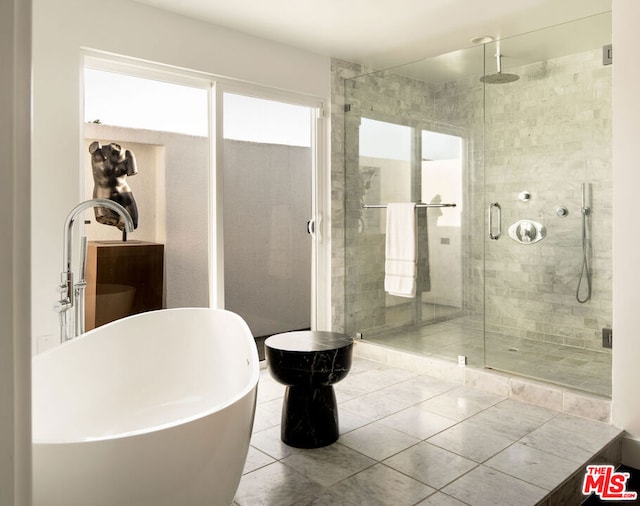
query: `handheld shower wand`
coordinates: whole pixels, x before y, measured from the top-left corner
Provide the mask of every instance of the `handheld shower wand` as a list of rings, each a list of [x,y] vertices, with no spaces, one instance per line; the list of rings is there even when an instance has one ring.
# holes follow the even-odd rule
[[[588,217],[591,213],[591,209],[587,204],[587,195],[588,183],[582,183],[582,204],[581,208],[582,222],[582,265],[579,279],[576,291],[576,300],[581,304],[590,300],[592,291],[592,276],[588,260],[588,242],[587,225]],[[585,295],[581,298],[580,293],[583,280],[585,278],[587,285],[587,290]]]

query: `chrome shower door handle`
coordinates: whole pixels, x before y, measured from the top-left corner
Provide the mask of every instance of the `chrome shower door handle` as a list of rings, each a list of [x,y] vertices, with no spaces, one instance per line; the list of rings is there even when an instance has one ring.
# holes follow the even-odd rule
[[[502,226],[501,219],[501,205],[497,202],[493,202],[489,205],[488,216],[488,231],[490,239],[495,240],[499,239],[501,235],[501,230]],[[495,230],[493,219],[494,215],[497,215],[497,233]]]

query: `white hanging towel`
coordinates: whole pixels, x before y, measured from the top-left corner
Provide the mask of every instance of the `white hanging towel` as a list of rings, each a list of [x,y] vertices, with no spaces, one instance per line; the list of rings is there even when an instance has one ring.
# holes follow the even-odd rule
[[[385,291],[392,295],[413,298],[416,294],[417,261],[416,246],[416,222],[415,203],[388,203],[386,214],[386,243],[385,276],[384,285]]]

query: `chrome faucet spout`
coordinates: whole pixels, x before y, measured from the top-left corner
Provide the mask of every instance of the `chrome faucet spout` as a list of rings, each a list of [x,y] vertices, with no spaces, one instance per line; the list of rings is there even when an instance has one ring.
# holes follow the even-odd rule
[[[124,220],[127,233],[133,232],[134,228],[133,220],[128,212],[123,206],[112,200],[101,198],[96,198],[82,202],[70,211],[65,221],[63,232],[63,271],[71,271],[71,254],[72,230],[76,219],[81,213],[88,209],[98,207],[107,207],[120,215]]]
[[[65,313],[75,305],[72,265],[72,233],[75,222],[79,215],[88,209],[98,207],[106,207],[121,216],[125,224],[125,229],[127,233],[133,232],[135,225],[129,213],[121,204],[111,200],[102,198],[95,198],[80,203],[70,211],[65,220],[63,231],[63,266],[59,290],[61,296],[55,308],[61,315],[60,321],[61,331],[61,343],[78,335],[78,329],[84,329],[82,322],[77,321],[75,326],[69,323],[69,319]],[[75,320],[83,319],[82,309],[85,305],[81,304]]]

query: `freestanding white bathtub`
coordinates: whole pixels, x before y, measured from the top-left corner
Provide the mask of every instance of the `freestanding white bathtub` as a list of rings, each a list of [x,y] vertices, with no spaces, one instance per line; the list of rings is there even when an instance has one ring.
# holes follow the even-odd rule
[[[125,318],[98,328],[33,358],[33,473],[35,506],[224,506],[231,504],[240,480],[249,445],[255,410],[259,365],[255,343],[247,325],[238,315],[224,310],[187,308],[155,311]]]

